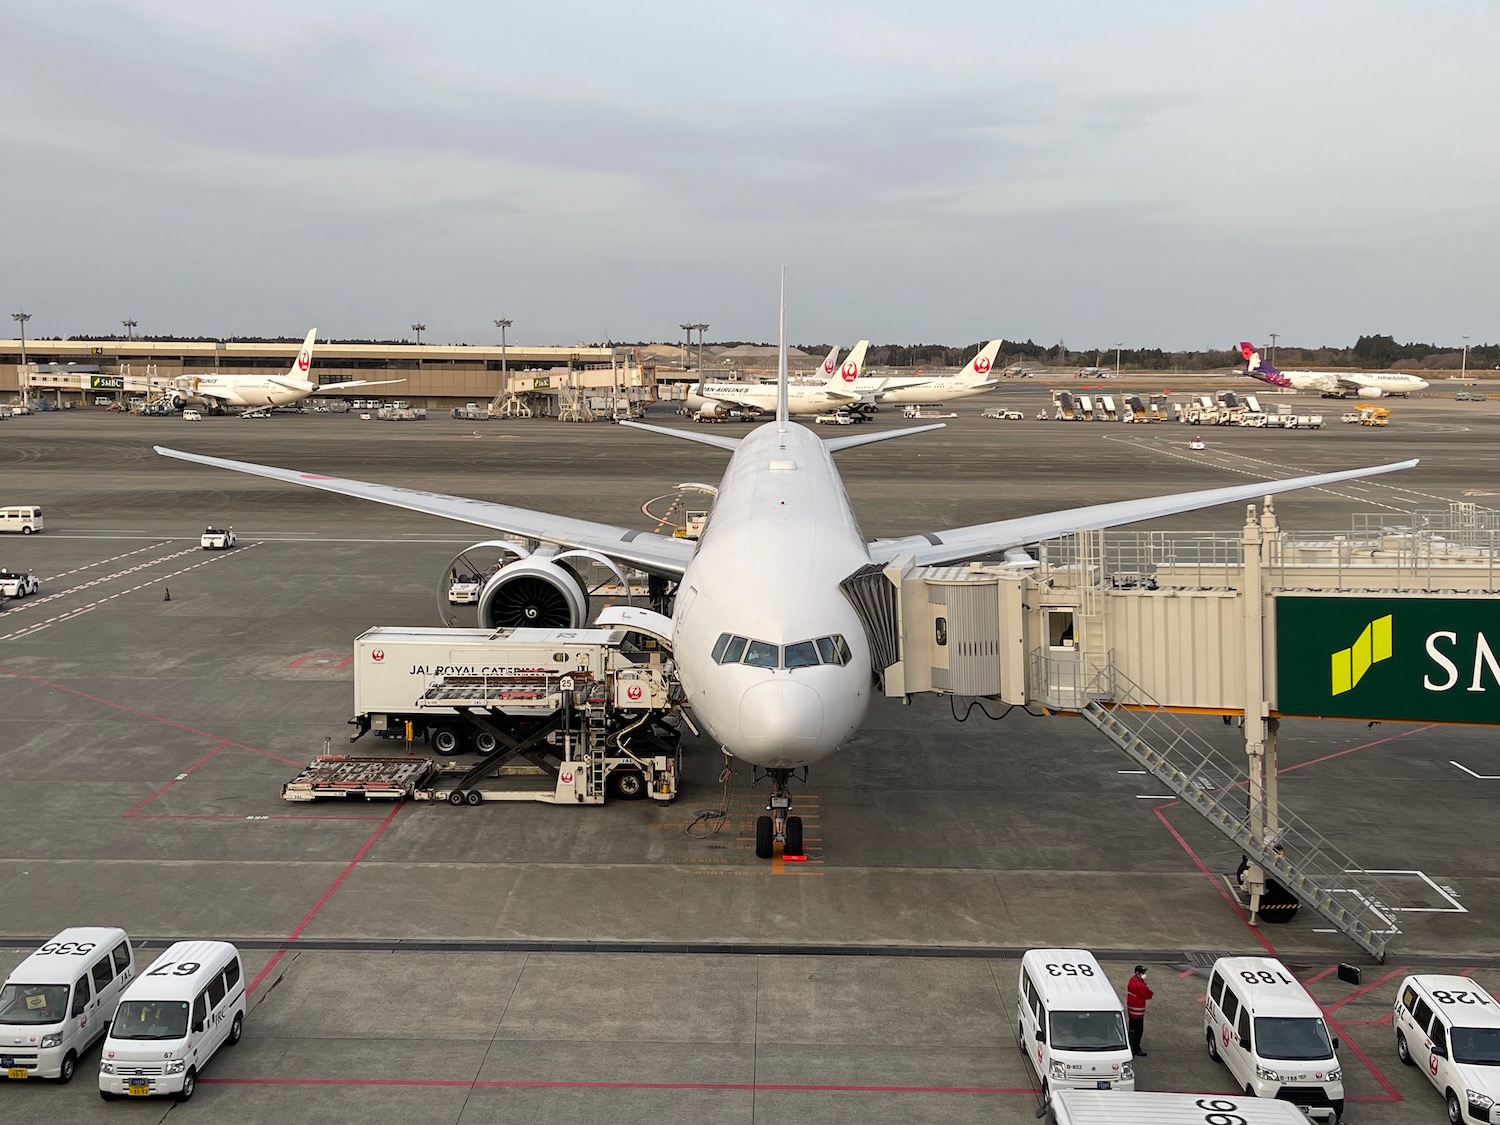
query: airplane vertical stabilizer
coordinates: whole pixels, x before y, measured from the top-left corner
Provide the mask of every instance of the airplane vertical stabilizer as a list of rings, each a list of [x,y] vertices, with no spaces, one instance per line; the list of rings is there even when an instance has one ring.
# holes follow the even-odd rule
[[[311,373],[312,356],[316,335],[316,327],[308,332],[301,349],[292,364],[287,374],[288,379],[308,384],[312,384]]]
[[[778,364],[777,425],[778,433],[786,434],[789,415],[789,384],[786,331],[785,265],[781,270],[781,286],[779,326]]]

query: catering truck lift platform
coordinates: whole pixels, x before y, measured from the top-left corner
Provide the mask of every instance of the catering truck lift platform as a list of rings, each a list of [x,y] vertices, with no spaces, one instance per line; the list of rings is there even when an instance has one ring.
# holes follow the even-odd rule
[[[473,806],[489,801],[531,801],[559,804],[602,804],[607,796],[670,802],[678,792],[680,693],[664,652],[639,634],[622,629],[449,629],[375,628],[355,640],[353,742],[368,734],[402,743],[408,753],[383,757],[324,755],[282,788],[286,800],[312,800],[329,797],[406,798]],[[440,757],[438,761],[410,756],[411,745],[423,738]],[[477,751],[480,759],[451,760],[466,751]]]

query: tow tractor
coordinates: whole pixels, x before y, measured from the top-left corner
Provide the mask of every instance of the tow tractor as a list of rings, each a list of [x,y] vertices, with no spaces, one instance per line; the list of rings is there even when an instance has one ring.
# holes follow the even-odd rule
[[[609,794],[622,799],[674,800],[678,790],[681,691],[661,643],[648,632],[656,615],[620,607],[603,613],[620,627],[470,629],[374,628],[355,641],[353,742],[369,735],[403,744],[404,755],[362,756],[323,754],[283,787],[282,797],[290,802],[342,797],[427,800],[474,806],[490,801],[527,801],[575,805],[601,805]],[[440,760],[412,756],[413,744],[425,741]],[[478,752],[478,761],[454,761],[467,752]]]

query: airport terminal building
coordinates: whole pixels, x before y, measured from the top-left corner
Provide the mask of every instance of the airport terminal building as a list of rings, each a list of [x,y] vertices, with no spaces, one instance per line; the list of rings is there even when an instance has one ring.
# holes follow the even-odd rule
[[[384,386],[335,392],[326,397],[400,399],[416,407],[444,410],[470,402],[484,404],[506,393],[558,396],[565,389],[587,394],[608,393],[613,386],[630,390],[632,399],[650,397],[655,369],[632,364],[628,354],[608,347],[564,346],[490,346],[433,344],[333,343],[318,341],[314,352],[313,377],[322,384],[361,380],[403,380]],[[26,340],[24,352],[20,340],[0,340],[0,398],[18,398],[25,382],[30,393],[62,406],[92,403],[100,396],[138,394],[183,376],[210,374],[279,375],[286,372],[299,352],[300,341],[274,343],[137,340]]]

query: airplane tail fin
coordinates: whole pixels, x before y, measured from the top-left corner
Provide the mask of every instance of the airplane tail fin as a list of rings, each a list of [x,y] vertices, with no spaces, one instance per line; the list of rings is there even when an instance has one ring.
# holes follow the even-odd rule
[[[825,379],[831,379],[836,371],[838,358],[839,348],[836,344],[830,351],[820,367],[820,370]]]
[[[991,372],[1001,346],[1004,339],[997,338],[987,343],[967,366],[963,374],[964,379],[974,382],[985,382],[991,379]]]
[[[833,389],[839,390],[847,388],[855,382],[863,372],[865,356],[869,345],[869,340],[861,340],[851,350],[835,371],[828,371],[828,385]]]
[[[776,418],[778,433],[785,434],[789,418],[789,380],[787,355],[785,283],[786,269],[784,264],[781,269],[781,284],[779,326],[777,409]]]
[[[1240,344],[1240,351],[1247,364],[1245,375],[1274,386],[1287,387],[1291,385],[1291,380],[1268,362],[1262,358],[1259,351],[1249,342],[1243,340]]]
[[[289,369],[286,379],[308,385],[315,385],[315,381],[311,377],[312,356],[317,331],[315,327],[307,333],[301,350]]]

